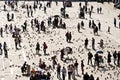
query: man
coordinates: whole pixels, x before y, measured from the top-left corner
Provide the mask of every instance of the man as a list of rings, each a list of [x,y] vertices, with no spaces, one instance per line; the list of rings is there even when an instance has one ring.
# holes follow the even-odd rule
[[[40,49],[40,45],[39,42],[37,42],[36,47],[36,54],[39,54]]]
[[[80,32],[80,24],[79,22],[77,26],[78,32]]]
[[[60,77],[61,75],[60,76],[61,70],[61,65],[59,63],[57,66],[57,78],[60,79],[62,78]]]
[[[68,31],[65,36],[66,36],[66,41],[68,42],[69,41],[68,37],[69,33]]]
[[[95,40],[96,39],[92,38],[92,49],[95,50]]]
[[[77,59],[74,64],[77,75],[78,75],[78,68],[79,62],[78,64]]]
[[[6,58],[8,58],[7,46],[6,42],[4,42],[3,47],[4,53]]]
[[[16,50],[18,50],[17,46],[19,42],[19,40],[18,36],[16,36],[14,42],[15,40],[15,46]]]
[[[115,63],[117,59],[117,51],[114,51],[113,55],[114,61],[115,66],[117,64]]]
[[[88,66],[89,64],[89,60],[91,63],[92,66],[92,58],[93,56],[91,52],[89,52],[88,55]]]
[[[0,30],[0,34],[2,38],[3,36],[3,28],[1,26]]]
[[[10,21],[9,17],[10,17],[9,13],[7,13],[7,20]]]
[[[118,51],[117,57],[118,57],[117,61],[117,65],[120,66],[120,51]]]
[[[0,42],[0,55],[2,55],[2,44]]]
[[[84,46],[85,44],[85,48],[87,48],[88,44],[88,38],[86,38],[85,41]]]
[[[116,27],[116,18],[114,18],[114,27]]]
[[[99,21],[98,26],[100,32],[101,29],[101,23]]]
[[[44,41],[43,46],[44,55],[46,55],[46,50],[48,47],[46,43]]]
[[[62,80],[65,80],[66,74],[67,72],[65,67],[63,65],[62,74]]]

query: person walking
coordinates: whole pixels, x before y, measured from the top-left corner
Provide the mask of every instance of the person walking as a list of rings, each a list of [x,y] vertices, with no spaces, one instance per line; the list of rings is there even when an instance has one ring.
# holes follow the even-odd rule
[[[117,51],[115,50],[113,54],[114,63],[116,66],[117,55]]]
[[[15,41],[14,39],[15,45],[16,50],[18,50],[17,45],[19,44],[19,40],[18,36],[15,36]]]
[[[120,66],[120,51],[118,51],[117,58],[118,58],[117,61],[117,65]]]
[[[62,80],[65,80],[66,74],[67,72],[65,67],[63,65],[62,74]]]
[[[86,37],[85,42],[84,44],[86,49],[87,49],[88,43],[88,37],[87,39]]]
[[[92,38],[92,49],[95,50],[95,40],[96,39]]]
[[[39,42],[37,42],[36,47],[36,54],[39,54],[40,49],[40,45]]]
[[[99,32],[101,29],[101,23],[99,21],[98,26]]]
[[[77,59],[74,64],[77,75],[78,75],[78,68],[79,62],[78,64]]]
[[[112,57],[109,51],[108,50],[107,61],[109,65],[111,62],[111,57]]]
[[[46,50],[48,47],[45,41],[43,44],[43,47],[44,55],[46,55]]]
[[[116,22],[117,22],[115,17],[114,20],[114,27],[116,27]]]
[[[4,42],[3,47],[4,53],[6,58],[8,58],[8,55],[7,46],[6,42]]]
[[[90,61],[91,63],[92,66],[92,58],[93,56],[91,52],[88,52],[88,66]]]
[[[2,44],[0,42],[0,55],[2,55]]]
[[[61,79],[61,73],[60,75],[61,71],[61,65],[59,63],[57,66],[57,78],[60,79]]]
[[[78,32],[80,32],[80,24],[79,22],[77,26]]]
[[[0,34],[2,38],[3,36],[3,28],[1,26],[0,30]]]
[[[84,74],[84,63],[82,59],[81,61],[81,69],[83,76]]]

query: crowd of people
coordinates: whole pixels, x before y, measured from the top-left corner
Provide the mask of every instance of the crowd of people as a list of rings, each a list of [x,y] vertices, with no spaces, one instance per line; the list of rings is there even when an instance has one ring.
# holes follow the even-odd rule
[[[21,27],[16,26],[11,23],[9,26],[9,24],[5,24],[5,26],[0,28],[0,32],[1,38],[4,38],[4,34],[10,34],[14,40],[15,48],[17,50],[18,50],[23,47],[22,46],[21,44],[22,42],[21,32],[24,33],[29,32],[28,29],[29,31],[28,27],[30,27],[31,27],[32,31],[36,32],[39,34],[42,32],[46,34],[47,32],[47,26],[52,27],[54,29],[58,28],[66,29],[66,22],[63,21],[64,18],[65,20],[65,16],[61,17],[58,15],[54,15],[47,18],[49,19],[40,21],[36,18],[34,18],[35,15],[34,15],[38,8],[40,11],[43,7],[44,14],[50,13],[47,10],[47,8],[51,8],[52,4],[52,0],[48,1],[46,6],[39,2],[41,1],[38,0],[34,1],[33,5],[25,4],[22,5],[22,9],[25,9],[26,11],[27,18],[28,18],[32,17],[29,22],[27,19],[26,19],[22,25],[21,23]],[[98,77],[95,79],[94,74],[89,74],[89,72],[85,71],[85,66],[86,68],[85,61],[86,60],[81,60],[81,62],[78,62],[78,59],[74,60],[73,60],[72,64],[62,66],[62,64],[55,59],[58,57],[54,56],[50,59],[52,60],[52,65],[48,65],[47,62],[43,61],[43,63],[40,58],[39,64],[39,68],[46,70],[47,74],[45,75],[44,73],[37,71],[34,69],[27,71],[28,70],[30,66],[29,66],[26,61],[21,68],[21,72],[26,75],[26,71],[30,76],[30,80],[39,80],[43,79],[47,80],[51,80],[51,75],[49,71],[50,69],[56,72],[57,74],[57,78],[60,80],[66,80],[66,75],[68,78],[67,80],[76,80],[76,76],[81,75],[83,75],[83,80],[102,80]],[[91,50],[96,51],[98,51],[96,49],[98,45],[94,44],[96,43],[96,40],[93,36],[91,40],[90,39],[86,37],[87,38],[83,41],[84,47],[85,50],[88,51],[87,58],[86,56],[87,61],[87,65],[93,66],[95,68],[97,65],[97,69],[101,68],[102,65],[100,65],[101,63],[105,64],[105,60],[104,57],[99,54],[99,52],[97,52],[94,54],[89,50],[88,46],[90,43],[91,47]],[[101,34],[99,33],[101,30],[102,24],[100,21],[97,23],[96,24],[93,18],[92,20],[92,16],[94,16],[93,10],[94,12],[94,7],[92,4],[89,9],[88,3],[86,0],[84,4],[80,2],[78,6],[79,8],[80,16],[83,16],[84,19],[86,18],[86,15],[89,15],[90,20],[88,20],[88,27],[93,30],[93,34],[94,36],[98,36]],[[109,66],[112,63],[118,67],[120,67],[120,50],[114,50],[113,54],[112,52],[108,50],[107,53],[106,60]],[[44,40],[43,44],[40,44],[39,42],[40,41],[36,42],[35,50],[37,55],[41,55],[43,54],[39,51],[42,50],[43,52],[45,57],[47,54],[47,49],[52,46],[49,46]],[[18,11],[18,1],[12,2],[8,1],[5,1],[5,3],[3,7],[4,8],[3,11],[7,11],[7,7],[11,7],[11,11]],[[0,43],[0,55],[5,54],[3,55],[7,58],[9,58],[9,54],[8,56],[9,51],[7,47],[7,46],[9,43],[4,42],[4,44]],[[67,41],[69,45],[70,44],[73,42],[74,42],[72,38],[73,38],[72,32],[68,31],[66,31],[68,32],[62,35],[66,37],[66,43]],[[79,34],[80,34],[85,27],[85,23],[83,19],[77,24],[76,28]],[[15,18],[13,17],[17,16],[13,13],[9,13],[8,11],[7,16],[7,21],[10,22],[14,22],[15,20]],[[103,39],[102,38],[99,42],[99,46],[100,50],[104,50],[105,46],[105,43]],[[60,50],[60,60],[64,62],[65,63],[63,60],[65,53],[64,49]],[[115,29],[118,26],[119,30],[120,28],[120,20],[118,25],[117,24],[117,20],[115,17],[113,22]],[[96,12],[98,13],[96,14],[100,14],[104,13],[102,7],[98,7]],[[108,25],[108,29],[107,32],[111,33],[110,27]],[[67,7],[63,6],[62,6],[64,10],[66,10]],[[58,6],[58,2],[56,0],[56,6]],[[65,12],[64,14],[65,15],[69,15]],[[82,69],[80,70],[79,71],[79,66]],[[41,45],[42,45],[42,49],[41,50]],[[112,60],[111,58],[113,58],[113,62]],[[92,43],[89,42],[92,41]],[[102,54],[104,53],[102,52],[101,52]],[[93,62],[94,60],[94,64]]]

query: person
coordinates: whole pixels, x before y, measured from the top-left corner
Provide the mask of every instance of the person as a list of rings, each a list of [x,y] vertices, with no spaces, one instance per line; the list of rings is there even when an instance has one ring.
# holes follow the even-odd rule
[[[78,64],[77,59],[74,64],[77,75],[78,75],[78,68],[79,62]]]
[[[80,1],[79,6],[81,9],[81,3]]]
[[[66,29],[66,23],[64,21],[63,26],[63,28]]]
[[[96,80],[99,80],[99,78],[98,76]]]
[[[97,9],[97,13],[99,14],[99,10],[100,11],[98,7]]]
[[[26,68],[27,64],[27,63],[26,60],[21,68],[21,72],[24,73],[26,72],[27,66]]]
[[[5,28],[6,35],[8,32],[7,33],[8,28],[8,25],[6,23]]]
[[[114,63],[116,66],[117,55],[117,51],[115,50],[113,54]]]
[[[64,48],[62,49],[61,49],[60,53],[61,51],[60,58],[62,60],[63,60],[65,53],[64,52]]]
[[[0,42],[0,55],[2,55],[2,44]]]
[[[82,20],[81,22],[81,26],[83,29],[84,26],[84,22]]]
[[[36,54],[39,54],[40,49],[40,45],[39,42],[37,42],[36,47]]]
[[[68,35],[69,42],[71,42],[72,36],[71,31]]]
[[[108,25],[108,33],[110,33],[110,27]]]
[[[93,11],[89,11],[89,18],[91,18],[92,12]]]
[[[116,27],[116,18],[114,18],[114,27]]]
[[[7,13],[7,20],[10,21],[9,17],[10,17],[9,13]]]
[[[120,51],[118,51],[117,57],[118,57],[117,61],[117,65],[120,66]]]
[[[103,39],[101,39],[100,42],[100,46],[103,50],[103,46],[104,44]]]
[[[15,45],[16,50],[18,50],[17,46],[19,42],[19,40],[18,36],[15,36],[15,41],[14,39]]]
[[[44,13],[46,13],[46,7],[44,5]]]
[[[89,20],[89,28],[91,28],[91,20]]]
[[[46,55],[46,50],[48,47],[45,41],[43,44],[43,47],[44,55]]]
[[[72,79],[75,80],[76,80],[75,75],[75,68],[73,64],[72,67]]]
[[[94,76],[91,74],[89,78],[89,80],[94,80]]]
[[[109,65],[111,62],[111,57],[112,57],[109,51],[108,50],[107,61]]]
[[[95,50],[95,40],[96,39],[92,38],[92,49]]]
[[[68,42],[69,41],[68,37],[69,33],[68,31],[65,36],[66,36],[66,41]]]
[[[33,17],[33,10],[31,10],[31,17]]]
[[[89,80],[89,76],[87,72],[83,75],[83,80]]]
[[[14,14],[12,12],[11,16],[11,20],[14,20]]]
[[[1,26],[0,30],[0,34],[2,38],[3,36],[3,28]]]
[[[89,64],[89,60],[91,63],[92,66],[92,58],[93,56],[91,52],[89,50],[88,55],[88,66]]]
[[[4,5],[4,11],[6,11],[6,5]]]
[[[26,32],[27,28],[27,20],[25,20],[24,25],[24,29]]]
[[[88,38],[86,38],[85,41],[84,46],[85,44],[85,48],[87,48],[88,44]]]
[[[93,5],[91,5],[91,12],[93,12]]]
[[[27,15],[29,18],[29,10],[27,10]]]
[[[120,21],[119,23],[119,30],[120,28]]]
[[[61,65],[59,63],[57,66],[57,78],[60,79],[61,79],[60,75],[61,76],[60,72],[61,74]]]
[[[67,72],[65,67],[63,65],[62,74],[62,80],[65,80],[66,74]]]
[[[99,21],[98,26],[99,32],[101,29],[101,23]]]
[[[77,26],[78,32],[80,32],[80,24],[79,22]]]
[[[97,65],[99,69],[99,56],[97,52],[94,56],[95,57],[94,66]]]
[[[81,69],[83,76],[84,74],[84,63],[82,59],[81,61]]]
[[[72,68],[70,64],[68,67],[68,80],[71,80],[72,70]]]
[[[8,55],[7,46],[6,42],[4,42],[3,47],[4,53],[6,58],[8,58]]]
[[[102,11],[102,7],[99,8],[100,14]]]

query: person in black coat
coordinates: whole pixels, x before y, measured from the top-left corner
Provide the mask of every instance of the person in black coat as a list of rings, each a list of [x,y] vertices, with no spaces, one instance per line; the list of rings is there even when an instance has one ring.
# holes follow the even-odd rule
[[[109,51],[108,50],[107,61],[109,65],[111,62],[111,55]]]
[[[36,54],[39,54],[40,49],[40,45],[39,42],[37,42],[36,47]]]
[[[96,39],[92,38],[92,49],[95,50],[95,40]]]
[[[10,17],[9,13],[7,13],[7,20],[10,21],[9,17]]]
[[[117,55],[118,58],[117,63],[119,67],[120,65],[120,50]]]
[[[86,38],[85,41],[84,46],[85,44],[85,48],[87,48],[88,44],[88,38]]]
[[[83,80],[89,80],[89,76],[87,72],[86,73],[85,75],[84,73]]]
[[[113,55],[114,61],[115,66],[117,64],[115,63],[117,59],[117,51],[114,51]]]
[[[89,80],[94,80],[94,76],[91,74],[89,78]]]
[[[88,64],[89,66],[89,61],[90,61],[92,65],[92,58],[93,56],[91,52],[89,52],[88,55]]]

